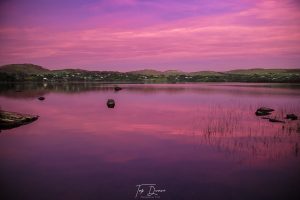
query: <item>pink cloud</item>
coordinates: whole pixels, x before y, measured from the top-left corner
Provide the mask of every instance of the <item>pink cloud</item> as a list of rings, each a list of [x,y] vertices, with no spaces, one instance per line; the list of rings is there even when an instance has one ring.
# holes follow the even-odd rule
[[[300,13],[298,7],[294,7],[284,1],[256,1],[255,6],[233,12],[203,16],[194,16],[171,21],[157,21],[157,23],[146,26],[128,27],[121,25],[137,21],[130,13],[124,12],[124,19],[118,15],[114,18],[112,14],[104,15],[112,21],[102,21],[98,24],[99,16],[87,19],[87,23],[94,24],[90,29],[85,27],[75,30],[63,31],[41,27],[31,28],[0,28],[0,39],[4,41],[0,50],[2,63],[10,63],[16,61],[28,61],[43,60],[53,66],[49,60],[56,59],[62,61],[54,64],[74,66],[79,65],[95,65],[102,66],[108,63],[118,65],[127,62],[132,63],[152,60],[153,63],[163,60],[167,61],[172,60],[197,60],[230,58],[231,60],[249,57],[265,56],[269,61],[270,65],[275,64],[271,62],[271,57],[278,56],[287,59],[296,55],[300,52]],[[135,5],[138,1],[123,1],[115,0],[112,4],[118,4]],[[139,23],[151,18],[147,13],[138,18]]]

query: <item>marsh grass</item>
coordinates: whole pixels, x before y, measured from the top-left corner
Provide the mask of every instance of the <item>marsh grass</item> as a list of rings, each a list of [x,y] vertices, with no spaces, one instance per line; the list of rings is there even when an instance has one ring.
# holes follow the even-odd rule
[[[194,136],[195,143],[203,145],[207,145],[227,154],[228,156],[241,162],[256,162],[261,159],[264,160],[277,160],[280,158],[290,156],[299,156],[299,142],[300,138],[299,129],[300,125],[299,120],[292,121],[283,119],[287,113],[294,113],[291,111],[299,110],[299,106],[287,106],[275,109],[275,112],[269,117],[285,120],[286,123],[273,123],[254,115],[255,110],[259,105],[253,105],[245,106],[238,103],[231,106],[215,105],[207,107],[203,107],[196,109],[191,118],[191,129],[186,131],[185,134],[190,134]]]

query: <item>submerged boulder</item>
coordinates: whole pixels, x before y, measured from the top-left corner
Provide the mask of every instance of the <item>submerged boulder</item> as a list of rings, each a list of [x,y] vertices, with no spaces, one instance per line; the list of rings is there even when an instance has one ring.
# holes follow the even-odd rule
[[[38,119],[39,116],[38,115],[34,115],[24,114],[12,112],[4,111],[0,111],[0,130],[10,129],[13,128],[18,127],[23,125],[28,124]]]
[[[271,122],[282,123],[286,123],[284,121],[273,118],[269,118],[269,121]]]
[[[110,108],[114,108],[115,106],[115,101],[112,99],[108,99],[107,102],[107,107]]]
[[[286,122],[275,118],[267,117],[262,117],[262,119],[266,119],[270,121],[268,122],[275,122],[280,123],[284,123]],[[283,128],[284,128],[284,127],[283,126]]]
[[[298,118],[298,116],[294,114],[287,114],[286,117],[286,119],[295,120],[299,119]]]

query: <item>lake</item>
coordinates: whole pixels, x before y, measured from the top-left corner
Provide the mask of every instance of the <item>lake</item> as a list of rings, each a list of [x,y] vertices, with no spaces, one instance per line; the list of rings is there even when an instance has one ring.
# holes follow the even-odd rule
[[[9,130],[2,130],[0,134],[0,198],[9,200],[13,199],[32,200],[75,200],[146,199],[159,199],[163,200],[180,199],[199,200],[242,199],[300,199],[300,120],[291,121],[284,119],[286,114],[293,113],[300,116],[300,87],[280,84],[252,84],[230,83],[180,84],[129,84],[119,85],[124,89],[115,93],[113,84],[81,83],[83,84],[43,84],[0,85],[0,106],[4,110],[40,115],[39,119],[33,123]],[[274,123],[255,115],[256,109],[263,106],[275,109],[271,117],[285,121],[285,123]],[[116,104],[114,108],[108,108],[106,104],[108,99],[114,99]],[[45,101],[38,101],[38,96],[45,96]]]

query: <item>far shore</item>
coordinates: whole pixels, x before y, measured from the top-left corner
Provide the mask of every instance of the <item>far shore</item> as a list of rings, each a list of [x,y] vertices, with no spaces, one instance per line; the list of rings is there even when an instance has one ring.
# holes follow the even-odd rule
[[[161,71],[148,69],[144,70],[126,72],[110,71],[91,71],[80,69],[72,69],[50,70],[40,66],[31,64],[12,64],[10,65],[5,65],[0,67],[0,78],[1,82],[47,82],[56,83],[65,82],[78,83],[95,82],[105,84],[141,84],[145,83],[149,84],[174,83],[211,83],[209,82],[218,83],[238,82],[247,83],[300,83],[300,69],[260,69],[260,68],[236,70],[232,70],[224,72],[208,71],[185,72],[173,70]]]

